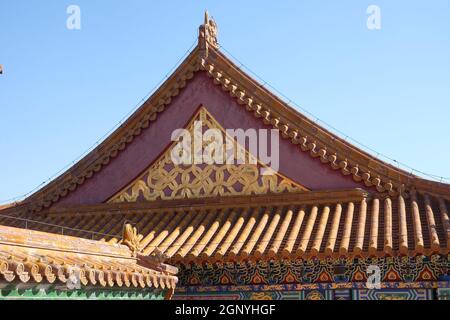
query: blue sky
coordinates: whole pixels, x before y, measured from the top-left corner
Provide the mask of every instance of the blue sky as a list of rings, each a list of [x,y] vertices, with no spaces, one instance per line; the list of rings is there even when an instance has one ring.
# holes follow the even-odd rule
[[[4,68],[4,74],[0,76],[0,203],[30,191],[69,164],[95,143],[138,103],[166,74],[193,43],[206,7],[218,23],[220,44],[249,68],[296,103],[347,134],[380,152],[422,171],[450,178],[449,117],[450,113],[450,1],[380,1],[211,1],[102,1],[98,0],[48,1],[0,1],[0,62]],[[81,30],[66,29],[67,7],[71,4],[79,5],[81,12]],[[369,30],[366,26],[368,6],[374,4],[381,8],[381,30]]]

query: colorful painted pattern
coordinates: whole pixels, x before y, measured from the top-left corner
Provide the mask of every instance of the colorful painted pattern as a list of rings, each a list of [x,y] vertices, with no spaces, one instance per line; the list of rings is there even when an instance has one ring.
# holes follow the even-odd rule
[[[438,300],[450,300],[450,288],[445,288],[441,287],[436,290],[436,295]]]
[[[209,300],[213,299],[234,300],[430,300],[434,299],[434,289],[382,289],[378,290],[356,289],[352,290],[348,289],[328,290],[323,290],[317,289],[315,290],[291,291],[276,291],[254,292],[222,292],[218,293],[212,292],[199,293],[186,295],[180,294],[175,295],[173,299],[184,300]]]
[[[164,291],[153,289],[123,290],[111,288],[109,289],[96,288],[77,290],[68,290],[62,286],[46,285],[38,287],[23,289],[19,289],[14,285],[10,285],[0,289],[0,300],[164,300]]]
[[[360,290],[354,290],[354,299],[357,300],[433,300],[433,290],[427,289],[408,289],[386,290],[371,290],[364,289]]]
[[[424,282],[444,280],[450,268],[449,256],[434,255],[430,257],[420,256],[414,258],[410,257],[380,258],[329,260],[313,260],[273,261],[227,263],[223,264],[179,265],[179,271],[180,286],[186,286],[190,288],[215,286],[276,285],[282,285],[287,286],[292,285],[325,284],[365,283],[367,279],[367,267],[374,264],[380,268],[380,280],[385,283],[395,283],[406,285],[412,282]]]
[[[234,293],[230,292],[222,292],[218,293],[212,292],[192,294],[176,294],[173,299],[180,300],[213,300],[217,299],[228,300],[333,300],[333,290],[306,290],[304,291],[273,291],[251,292],[238,292]]]

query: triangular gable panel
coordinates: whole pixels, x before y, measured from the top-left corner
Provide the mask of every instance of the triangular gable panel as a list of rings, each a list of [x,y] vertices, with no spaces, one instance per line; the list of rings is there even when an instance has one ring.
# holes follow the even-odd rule
[[[272,128],[240,106],[226,91],[222,90],[203,72],[198,72],[194,76],[180,92],[149,126],[133,139],[133,141],[106,166],[74,191],[63,198],[56,204],[62,206],[84,204],[93,204],[105,202],[129,185],[147,169],[158,158],[171,142],[171,136],[173,131],[179,128],[184,128],[201,105],[207,106],[208,111],[222,128],[229,129],[257,129],[271,130]],[[282,139],[280,134],[279,153],[279,173],[309,190],[318,190],[361,187],[360,183],[354,182],[350,176],[344,176],[306,153],[301,152],[298,146],[293,144],[288,140]]]
[[[306,188],[292,181],[271,169],[243,146],[239,144],[235,137],[231,137],[203,105],[189,123],[183,132],[188,140],[183,146],[183,140],[173,142],[169,148],[148,168],[133,182],[110,199],[110,202],[125,202],[148,201],[160,199],[164,200],[221,196],[242,195],[307,191]],[[183,150],[186,154],[183,159]],[[183,160],[186,163],[177,163]]]

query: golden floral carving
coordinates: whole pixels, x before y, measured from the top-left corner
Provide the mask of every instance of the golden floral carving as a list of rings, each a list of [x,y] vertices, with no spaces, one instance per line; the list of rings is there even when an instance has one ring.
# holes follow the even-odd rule
[[[205,129],[218,129],[224,134],[226,141],[227,151],[231,151],[235,158],[232,164],[210,164],[175,165],[171,156],[177,142],[173,143],[169,149],[158,159],[138,178],[127,187],[111,198],[109,202],[134,202],[140,199],[144,200],[195,198],[234,195],[245,195],[304,191],[308,189],[275,172],[269,175],[259,174],[263,170],[271,170],[268,166],[259,161],[234,139],[229,136],[226,132],[207,110],[203,106],[188,124],[187,129],[193,137],[192,145],[196,139],[194,135],[202,134],[194,129],[194,122],[200,121]],[[203,147],[207,147],[209,143],[213,143],[214,139],[203,143]],[[191,163],[195,163],[193,153]]]

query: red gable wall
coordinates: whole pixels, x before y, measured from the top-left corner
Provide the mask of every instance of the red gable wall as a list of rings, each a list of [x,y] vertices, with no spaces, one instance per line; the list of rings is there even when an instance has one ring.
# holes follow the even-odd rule
[[[165,110],[159,114],[158,119],[150,124],[133,142],[104,168],[70,194],[63,198],[54,206],[81,204],[92,204],[104,202],[134,179],[154,161],[169,145],[172,131],[177,128],[183,128],[200,105],[206,106],[208,110],[223,127],[233,129],[241,128],[245,130],[250,128],[263,129],[271,129],[240,105],[218,86],[203,72],[198,72],[194,77]],[[292,144],[289,140],[285,140],[280,137],[280,165],[279,172],[293,180],[312,190],[361,187],[363,186],[357,183],[349,176],[344,176],[338,171],[332,170],[329,165],[322,164],[318,159],[314,159],[307,153],[301,151],[299,147]]]

